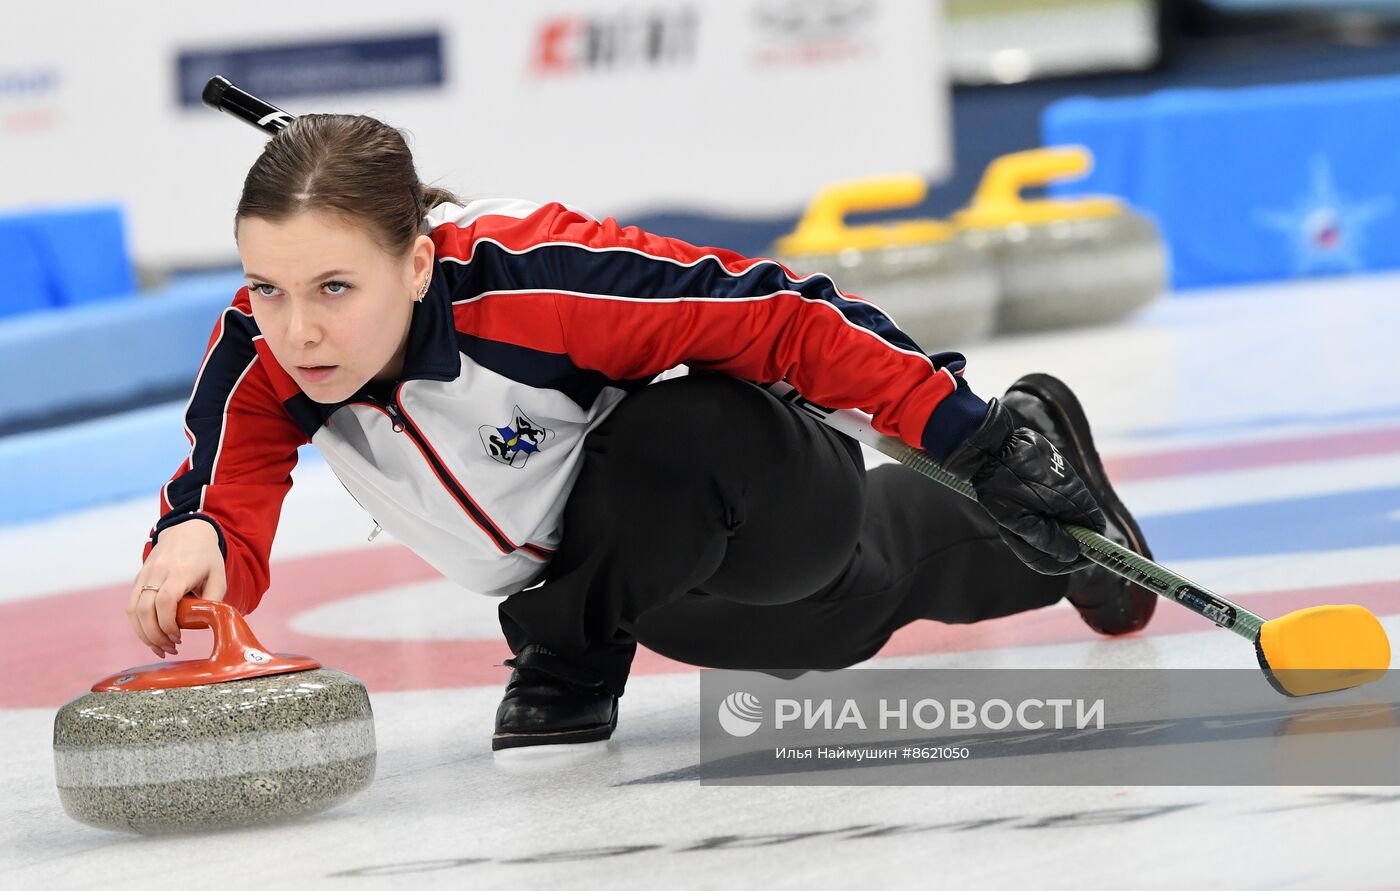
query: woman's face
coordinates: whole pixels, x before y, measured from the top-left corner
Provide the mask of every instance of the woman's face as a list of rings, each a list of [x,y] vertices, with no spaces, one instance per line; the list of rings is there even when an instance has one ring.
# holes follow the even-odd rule
[[[348,398],[371,379],[391,379],[401,372],[414,299],[432,268],[433,244],[427,236],[419,236],[407,255],[399,258],[385,251],[364,228],[334,214],[307,212],[275,222],[253,217],[238,220],[238,245],[248,285],[253,316],[275,358],[308,396],[319,403],[334,403]]]

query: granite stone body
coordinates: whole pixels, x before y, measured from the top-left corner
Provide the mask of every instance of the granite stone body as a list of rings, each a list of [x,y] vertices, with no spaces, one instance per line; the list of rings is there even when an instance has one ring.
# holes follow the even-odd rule
[[[964,234],[974,244],[990,250],[995,259],[1001,294],[997,324],[998,332],[1009,333],[1112,322],[1157,300],[1167,289],[1168,258],[1165,244],[1151,218],[1128,211],[1117,216],[1062,220],[1041,224],[1014,224],[992,228],[968,228]]]
[[[159,690],[85,694],[62,708],[55,718],[54,747],[57,784],[64,809],[77,820],[100,827],[146,833],[190,832],[260,823],[318,812],[338,804],[367,787],[374,777],[376,753],[372,712],[366,690],[357,679],[339,670],[321,668],[242,680]]]
[[[874,303],[919,345],[928,351],[983,339],[991,334],[996,322],[999,297],[999,283],[990,252],[959,235],[947,240],[781,257],[779,261],[800,274],[827,273],[844,293],[855,295]]]

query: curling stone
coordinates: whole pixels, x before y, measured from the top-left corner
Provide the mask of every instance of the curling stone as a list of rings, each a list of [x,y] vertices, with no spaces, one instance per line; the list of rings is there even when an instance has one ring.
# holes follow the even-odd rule
[[[1002,288],[997,331],[1007,333],[1103,323],[1116,320],[1157,300],[1167,288],[1167,251],[1154,221],[1113,198],[1099,196],[1069,199],[1024,199],[1021,190],[1084,175],[1092,166],[1092,155],[1080,146],[1069,146],[1021,152],[1003,156],[989,165],[969,206],[951,217],[972,243],[992,251]]]
[[[342,802],[368,786],[375,772],[376,752],[372,712],[365,687],[353,677],[301,656],[270,653],[258,642],[239,613],[227,604],[186,596],[178,606],[177,622],[182,629],[208,627],[214,634],[213,652],[208,659],[156,663],[126,670],[96,683],[90,692],[62,707],[54,722],[54,745],[57,786],[64,809],[75,819],[98,827],[149,833],[192,832],[254,824],[315,813]]]
[[[845,219],[847,213],[880,211],[913,206],[924,199],[928,187],[921,177],[913,174],[842,182],[827,187],[815,196],[794,231],[775,242],[774,257],[798,274],[826,273],[846,295],[857,296],[877,306],[924,351],[986,338],[995,326],[999,282],[988,252],[971,244],[954,226],[938,220],[916,219],[886,224],[848,226]]]

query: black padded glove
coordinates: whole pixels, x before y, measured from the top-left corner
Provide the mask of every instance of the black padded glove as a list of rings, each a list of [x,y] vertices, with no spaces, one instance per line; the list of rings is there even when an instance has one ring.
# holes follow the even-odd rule
[[[1002,539],[1021,560],[1039,573],[1053,575],[1075,571],[1091,564],[1080,552],[1076,540],[1061,527],[1061,523],[1090,527],[1101,533],[1105,530],[1105,517],[1080,477],[1044,436],[1027,427],[1015,428],[1013,416],[995,398],[990,400],[988,415],[979,428],[942,463],[945,469],[972,484],[984,509],[998,522]]]

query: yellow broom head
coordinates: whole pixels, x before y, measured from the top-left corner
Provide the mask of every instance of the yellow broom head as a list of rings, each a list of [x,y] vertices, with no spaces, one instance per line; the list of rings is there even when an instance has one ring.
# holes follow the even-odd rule
[[[1280,692],[1290,696],[1301,696],[1347,689],[1379,679],[1390,666],[1390,648],[1387,635],[1376,616],[1359,605],[1325,605],[1301,609],[1265,622],[1256,641],[1256,653],[1270,683]]]

